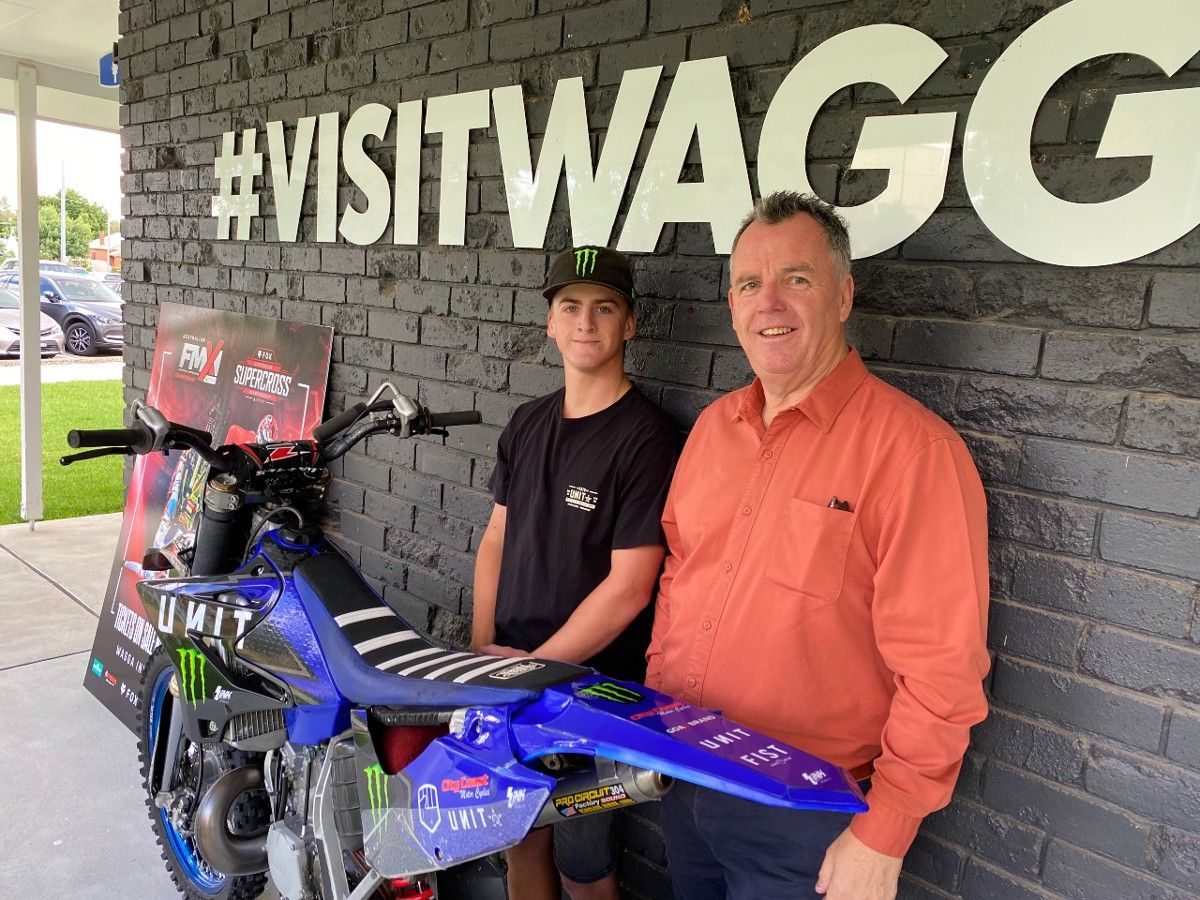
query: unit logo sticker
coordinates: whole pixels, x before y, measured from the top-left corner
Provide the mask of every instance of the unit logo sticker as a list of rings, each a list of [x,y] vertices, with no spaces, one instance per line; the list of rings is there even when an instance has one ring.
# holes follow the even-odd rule
[[[437,787],[432,784],[427,783],[420,786],[417,792],[417,805],[419,821],[426,831],[432,834],[436,832],[441,823],[441,811]]]

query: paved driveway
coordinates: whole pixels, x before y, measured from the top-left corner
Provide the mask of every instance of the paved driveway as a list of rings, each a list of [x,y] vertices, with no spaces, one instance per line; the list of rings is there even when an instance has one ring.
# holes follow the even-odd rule
[[[123,359],[119,354],[107,355],[98,354],[94,357],[77,357],[62,355],[41,361],[41,379],[43,383],[69,381],[120,380],[123,376]],[[12,386],[20,383],[20,365],[18,359],[0,358],[0,386]]]
[[[35,532],[23,523],[0,528],[0,730],[0,898],[19,900],[74,898],[84,900],[168,900],[180,897],[169,880],[150,829],[138,775],[136,738],[82,687],[93,637],[120,528],[119,514],[39,523]],[[264,899],[278,897],[270,887]]]

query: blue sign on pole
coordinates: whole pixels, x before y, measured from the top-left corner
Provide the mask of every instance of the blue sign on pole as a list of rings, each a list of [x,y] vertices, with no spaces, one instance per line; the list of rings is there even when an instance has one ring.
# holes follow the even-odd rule
[[[100,57],[99,62],[99,84],[107,86],[117,86],[121,84],[119,67],[115,60],[113,53],[109,53]]]

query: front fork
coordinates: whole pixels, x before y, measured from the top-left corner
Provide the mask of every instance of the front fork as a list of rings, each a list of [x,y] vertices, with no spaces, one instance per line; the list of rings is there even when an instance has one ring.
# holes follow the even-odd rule
[[[155,753],[151,772],[149,788],[157,803],[161,800],[160,795],[166,792],[166,787],[175,784],[178,748],[183,735],[182,713],[179,707],[178,675],[172,672],[168,690],[172,699],[169,705],[169,715],[164,719],[161,713],[157,724],[159,736],[166,734],[166,742],[159,737],[154,740]]]

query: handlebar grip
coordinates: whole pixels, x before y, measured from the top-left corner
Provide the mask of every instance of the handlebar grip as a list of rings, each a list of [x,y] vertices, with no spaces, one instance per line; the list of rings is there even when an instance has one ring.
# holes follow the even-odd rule
[[[358,402],[340,414],[322,423],[313,429],[313,438],[319,442],[323,441],[340,431],[352,423],[362,414],[366,407],[364,403]]]
[[[177,433],[181,432],[190,435],[200,441],[206,446],[211,446],[213,442],[213,437],[211,433],[203,430],[182,425],[175,423],[171,423],[171,430]]]
[[[426,425],[431,428],[478,424],[483,420],[480,413],[476,411],[457,411],[442,413],[428,413],[426,417]]]
[[[136,444],[144,439],[145,433],[143,429],[133,428],[131,429],[107,429],[69,430],[67,437],[67,443],[71,448],[128,446]]]

